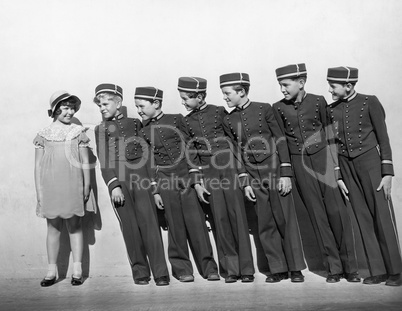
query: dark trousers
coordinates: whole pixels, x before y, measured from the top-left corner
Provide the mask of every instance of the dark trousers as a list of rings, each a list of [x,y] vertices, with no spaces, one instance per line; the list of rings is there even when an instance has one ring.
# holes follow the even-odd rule
[[[140,181],[149,179],[148,169],[144,166],[134,168],[128,167],[126,162],[120,162],[116,161],[115,163],[119,173],[118,177],[120,181],[125,200],[124,206],[114,207],[115,213],[119,221],[132,270],[133,278],[136,279],[146,277],[150,277],[150,267],[155,278],[169,275],[165,259],[164,250],[153,197],[148,183],[141,183]]]
[[[214,156],[201,158],[201,163],[203,166],[203,171],[205,187],[211,194],[207,199],[210,204],[215,226],[217,251],[220,265],[220,274],[224,277],[231,275],[237,276],[244,275],[253,275],[255,271],[254,268],[250,240],[244,203],[244,197],[238,185],[236,168],[232,167],[231,161],[233,156],[228,149],[227,152],[218,153]]]
[[[159,166],[158,173],[159,190],[163,201],[168,228],[168,254],[172,269],[172,275],[177,278],[183,275],[193,275],[193,269],[189,254],[188,245],[190,246],[194,259],[194,261],[201,276],[207,278],[210,273],[218,273],[217,265],[213,257],[213,253],[205,220],[204,212],[201,207],[196,194],[190,183],[187,166],[184,161],[173,167],[167,167]]]
[[[381,172],[381,160],[377,149],[373,148],[367,152],[355,158],[350,158],[340,155],[339,160],[342,174],[345,184],[349,191],[349,196],[353,210],[355,214],[359,228],[361,234],[366,257],[371,275],[392,274],[402,273],[402,264],[394,212],[392,202],[385,199],[383,190],[376,191],[382,179]]]
[[[303,202],[306,207],[311,220],[314,224],[316,237],[324,260],[324,265],[330,274],[353,273],[358,272],[358,267],[355,249],[355,240],[351,221],[349,215],[336,181],[330,153],[325,148],[320,151],[312,155],[292,155],[292,162],[298,191]]]
[[[277,186],[279,175],[279,167],[277,155],[275,154],[263,162],[258,164],[247,163],[246,168],[250,176],[250,184],[254,191],[256,198],[254,205],[257,217],[257,223],[259,239],[258,246],[262,246],[271,273],[278,273],[288,271],[298,271],[306,268],[303,252],[299,229],[294,206],[293,197],[291,193],[285,196],[281,196],[278,191]],[[261,266],[267,266],[260,263]]]

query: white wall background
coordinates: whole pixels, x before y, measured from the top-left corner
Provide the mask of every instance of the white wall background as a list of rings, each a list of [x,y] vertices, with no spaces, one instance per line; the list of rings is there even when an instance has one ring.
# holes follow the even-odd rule
[[[0,143],[0,276],[26,276],[41,277],[46,268],[45,221],[34,216],[36,198],[33,179],[34,151],[32,140],[38,130],[50,123],[47,113],[50,95],[56,90],[65,89],[79,96],[82,101],[82,108],[76,115],[84,125],[92,127],[100,121],[100,115],[92,100],[95,86],[104,82],[120,84],[124,90],[124,101],[130,116],[138,117],[133,106],[134,87],[151,85],[164,90],[164,111],[186,113],[180,102],[176,89],[178,77],[184,75],[202,76],[208,80],[208,102],[224,106],[219,87],[219,75],[227,72],[242,71],[250,74],[252,86],[250,94],[251,100],[273,102],[281,98],[274,71],[277,67],[297,62],[306,62],[308,71],[307,91],[325,96],[331,103],[326,80],[326,68],[343,65],[357,67],[360,71],[360,79],[356,89],[362,93],[376,94],[385,107],[390,137],[393,146],[396,175],[394,179],[393,196],[398,225],[402,227],[402,183],[402,154],[400,86],[402,79],[402,1],[396,0],[252,0],[248,1],[230,0],[197,1],[191,0],[115,0],[0,0],[0,97],[1,104]],[[118,224],[109,204],[103,181],[99,179],[100,208],[103,226],[101,231],[95,231],[95,244],[90,246],[91,275],[130,273]]]

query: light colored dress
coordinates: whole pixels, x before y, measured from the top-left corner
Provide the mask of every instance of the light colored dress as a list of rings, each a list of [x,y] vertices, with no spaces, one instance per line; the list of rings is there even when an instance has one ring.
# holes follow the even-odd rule
[[[39,131],[33,142],[36,148],[44,148],[44,154],[40,164],[39,177],[40,175],[40,188],[42,192],[42,197],[41,204],[38,203],[36,213],[39,217],[53,219],[58,217],[66,219],[70,218],[75,215],[80,216],[84,216],[84,182],[82,166],[80,158],[79,148],[84,148],[89,147],[89,137],[85,134],[86,128],[72,123],[71,125],[59,128],[49,126]]]

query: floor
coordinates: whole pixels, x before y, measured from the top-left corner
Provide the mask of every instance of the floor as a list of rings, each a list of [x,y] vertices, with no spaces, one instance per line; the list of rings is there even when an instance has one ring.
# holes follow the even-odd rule
[[[82,286],[72,287],[69,279],[61,279],[53,286],[46,288],[40,287],[38,279],[6,279],[0,280],[0,310],[147,310],[289,310],[402,310],[402,287],[390,287],[383,284],[376,285],[351,284],[342,279],[340,283],[332,284],[327,284],[324,278],[305,269],[306,282],[302,283],[292,283],[288,280],[273,284],[265,283],[265,276],[257,273],[255,283],[240,283],[226,284],[222,281],[209,282],[196,275],[195,283],[181,283],[174,279],[168,287],[158,287],[152,282],[146,286],[134,285],[131,276],[109,277],[98,276],[87,278]]]

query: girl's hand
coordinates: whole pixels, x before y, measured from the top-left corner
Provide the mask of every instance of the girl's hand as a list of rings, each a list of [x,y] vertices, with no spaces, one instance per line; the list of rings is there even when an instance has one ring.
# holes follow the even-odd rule
[[[383,177],[378,188],[377,187],[377,191],[380,191],[382,188],[384,191],[384,195],[386,200],[391,200],[391,195],[392,181],[392,177],[391,175],[387,175]]]
[[[155,203],[156,205],[159,210],[164,210],[164,206],[163,201],[160,195],[161,194],[156,193],[155,195],[154,193],[154,197]]]
[[[42,198],[42,194],[38,193],[37,196],[37,202],[40,207],[42,204],[43,203],[41,203],[43,199]]]
[[[205,202],[203,203],[209,204],[209,202],[204,198],[204,194],[207,194],[209,196],[210,194],[202,185],[198,184],[197,183],[194,187],[197,193],[197,195],[200,201]]]
[[[90,188],[88,187],[84,187],[84,203],[85,203],[89,200],[90,192]]]
[[[279,178],[278,189],[279,193],[283,196],[287,195],[291,190],[292,188],[291,179],[288,177],[281,177]]]
[[[114,207],[117,208],[124,205],[125,200],[124,195],[121,188],[120,187],[116,187],[112,190],[111,195],[111,200]]]

